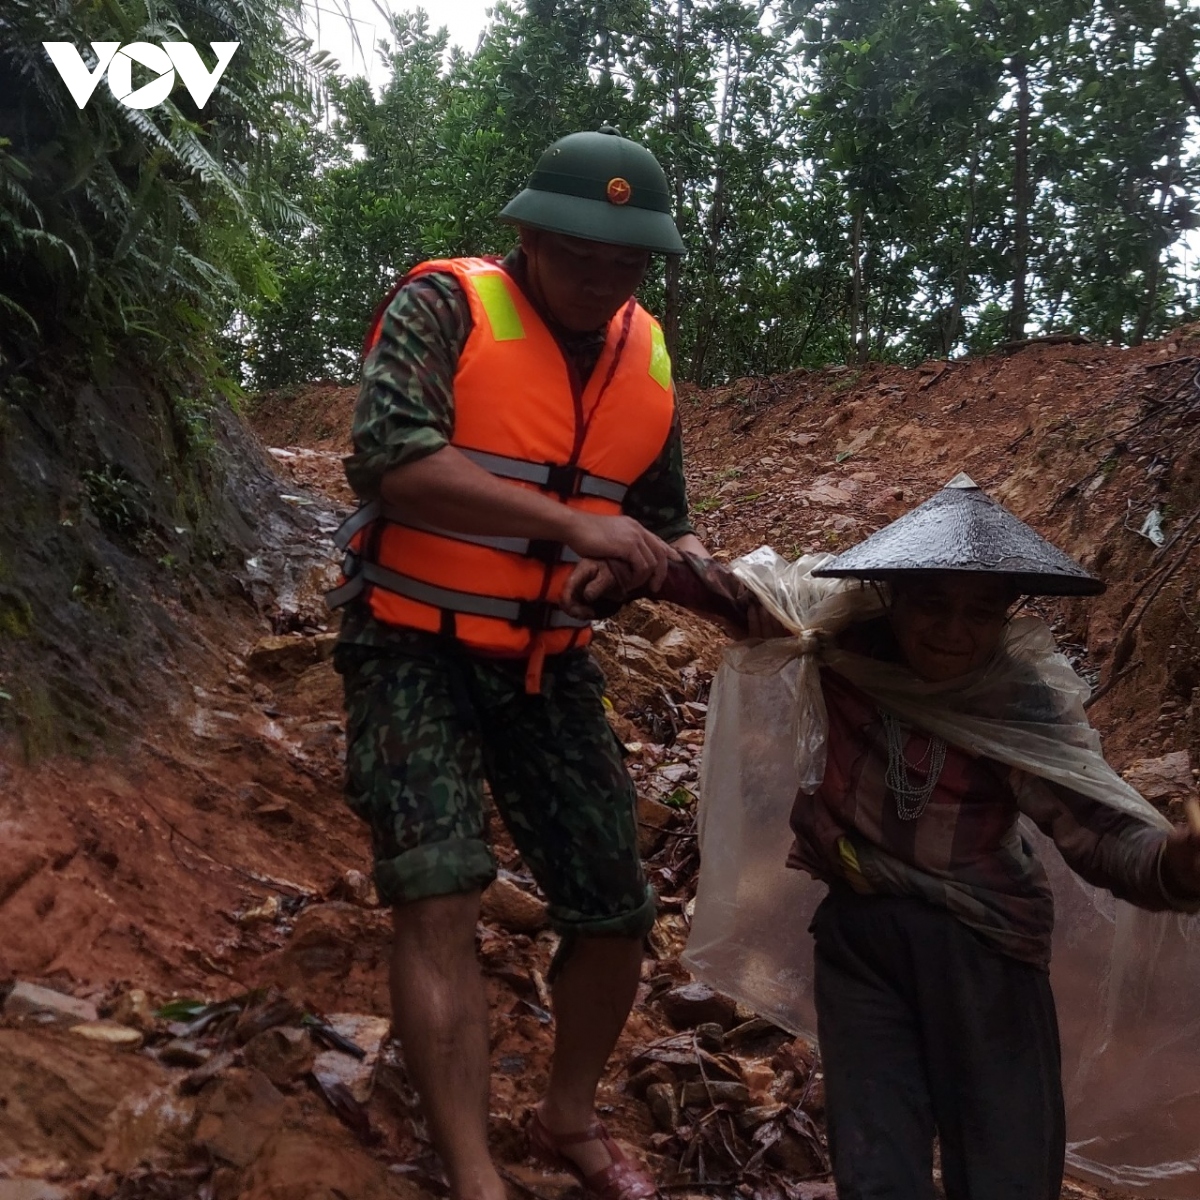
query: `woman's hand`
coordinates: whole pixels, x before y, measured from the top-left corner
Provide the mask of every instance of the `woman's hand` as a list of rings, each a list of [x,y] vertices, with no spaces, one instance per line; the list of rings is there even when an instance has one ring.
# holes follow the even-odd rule
[[[1192,796],[1183,801],[1188,823],[1171,831],[1163,851],[1163,870],[1164,882],[1172,893],[1188,899],[1200,899],[1200,803]]]

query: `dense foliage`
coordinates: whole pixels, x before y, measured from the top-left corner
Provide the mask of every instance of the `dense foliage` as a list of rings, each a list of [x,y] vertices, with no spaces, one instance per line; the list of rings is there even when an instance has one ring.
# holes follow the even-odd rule
[[[364,322],[391,278],[428,255],[503,252],[513,235],[494,218],[554,137],[608,121],[654,148],[668,172],[688,256],[657,267],[644,299],[664,319],[680,376],[702,382],[826,362],[955,354],[1057,330],[1134,343],[1196,313],[1198,281],[1186,258],[1200,178],[1200,9],[1180,0],[789,0],[771,9],[751,0],[530,0],[498,4],[477,48],[454,51],[423,11],[397,14],[379,51],[389,71],[379,92],[357,78],[331,76],[318,120],[308,50],[288,27],[297,9],[250,0],[116,0],[90,7],[56,0],[7,0],[0,21],[0,305],[5,318],[0,350],[11,362],[67,338],[100,356],[133,340],[141,352],[195,355],[219,343],[232,376],[261,387],[354,374]],[[42,39],[160,38],[175,28],[191,40],[241,39],[243,49],[202,114],[178,87],[171,101],[145,113],[120,107],[104,90],[80,113],[40,49]]]

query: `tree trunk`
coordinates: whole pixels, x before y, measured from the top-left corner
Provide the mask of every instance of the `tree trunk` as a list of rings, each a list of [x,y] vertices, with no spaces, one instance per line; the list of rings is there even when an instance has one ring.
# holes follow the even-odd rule
[[[955,344],[961,322],[968,274],[969,257],[973,242],[981,139],[982,135],[980,125],[975,125],[969,169],[968,204],[964,222],[959,264],[956,274],[950,314],[944,328],[942,340],[943,356],[948,358]]]
[[[1145,289],[1136,324],[1130,340],[1131,345],[1141,345],[1153,319],[1156,304],[1164,243],[1164,221],[1167,208],[1172,198],[1172,181],[1178,173],[1179,165],[1173,160],[1170,176],[1163,180],[1161,194],[1155,215],[1155,220],[1147,250],[1148,263],[1144,273]]]
[[[1031,105],[1027,67],[1023,59],[1013,58],[1010,68],[1018,86],[1017,127],[1014,149],[1014,169],[1013,190],[1014,210],[1011,302],[1008,326],[1008,341],[1018,341],[1024,338],[1028,315],[1027,283],[1030,242],[1029,220],[1030,200],[1029,153],[1030,115]]]
[[[665,276],[665,310],[663,316],[664,339],[673,363],[679,363],[680,302],[682,262],[679,256],[671,255],[666,257]],[[683,59],[685,47],[684,28],[684,0],[676,0],[675,19],[674,67],[672,89],[672,123],[676,153],[683,144],[682,81]],[[674,214],[677,221],[683,205],[683,171],[677,162],[673,171]]]
[[[860,326],[862,313],[862,272],[861,245],[864,213],[860,203],[853,215],[851,253],[852,251],[852,275],[850,325],[850,362],[855,363],[859,361]]]

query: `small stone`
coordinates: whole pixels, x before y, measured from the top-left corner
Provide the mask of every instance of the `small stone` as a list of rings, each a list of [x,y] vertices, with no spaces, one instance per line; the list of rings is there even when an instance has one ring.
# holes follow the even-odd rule
[[[678,669],[696,660],[700,655],[701,650],[687,632],[680,628],[674,628],[656,641],[655,645],[670,667]]]
[[[676,1029],[692,1028],[702,1023],[716,1023],[723,1030],[731,1029],[735,1021],[735,1004],[733,1000],[721,995],[703,983],[690,983],[671,989],[658,1000],[666,1017]]]
[[[654,1084],[663,1084],[674,1086],[675,1080],[673,1073],[667,1063],[653,1062],[630,1077],[625,1086],[626,1092],[639,1099],[645,1096],[650,1086]]]
[[[121,1048],[136,1048],[142,1044],[143,1034],[138,1030],[110,1021],[98,1020],[93,1022],[86,1022],[70,1027],[70,1033],[75,1036]]]
[[[481,914],[484,920],[513,932],[534,933],[546,927],[548,920],[545,904],[510,880],[498,878],[484,891],[481,906]]]
[[[643,858],[648,857],[657,850],[663,841],[665,831],[678,824],[678,811],[648,796],[640,795],[637,802],[637,809],[639,852]]]
[[[770,1087],[775,1082],[776,1073],[769,1063],[761,1060],[742,1060],[740,1064],[743,1080],[757,1105],[770,1102]]]
[[[745,1133],[751,1132],[763,1124],[777,1117],[788,1109],[786,1105],[776,1102],[766,1104],[745,1109],[736,1115],[735,1121],[740,1130]]]
[[[339,897],[362,907],[372,908],[377,906],[377,898],[372,880],[362,872],[351,868],[345,872],[341,879],[339,889],[341,893]]]
[[[331,1014],[325,1022],[339,1034],[359,1046],[366,1054],[361,1060],[340,1050],[328,1050],[317,1055],[312,1066],[312,1074],[327,1087],[336,1084],[345,1086],[355,1101],[361,1105],[368,1104],[374,1088],[376,1065],[385,1041],[389,1037],[391,1024],[388,1018],[359,1014]]]
[[[802,1105],[803,1110],[818,1118],[824,1114],[826,1105],[826,1094],[823,1074],[817,1073],[806,1087],[806,1092]]]
[[[111,1015],[113,1020],[123,1025],[129,1025],[144,1031],[156,1028],[158,1024],[152,1005],[145,990],[135,988],[123,994],[114,1005]]]
[[[88,1002],[38,985],[20,981],[11,989],[4,1006],[4,1015],[11,1019],[27,1019],[36,1023],[70,1026],[99,1020],[99,1015],[95,1006]]]
[[[667,1083],[659,1082],[650,1085],[646,1092],[645,1098],[655,1124],[660,1131],[669,1133],[679,1128],[683,1121],[679,1101],[674,1086]]]
[[[257,1034],[243,1047],[243,1057],[246,1065],[258,1069],[277,1087],[288,1086],[311,1070],[314,1064],[314,1049],[310,1038],[305,1030],[291,1027],[276,1027]]]
[[[709,1107],[719,1104],[724,1104],[740,1107],[747,1107],[750,1103],[750,1092],[743,1083],[724,1081],[707,1081],[700,1079],[683,1084],[680,1097],[683,1107]]]
[[[167,1066],[191,1069],[203,1066],[212,1056],[212,1051],[190,1040],[176,1039],[167,1043],[158,1050],[157,1055],[160,1062]]]

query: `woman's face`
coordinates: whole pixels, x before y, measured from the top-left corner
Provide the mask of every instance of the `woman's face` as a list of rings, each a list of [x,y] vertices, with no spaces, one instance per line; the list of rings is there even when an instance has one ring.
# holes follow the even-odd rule
[[[1012,589],[1002,578],[945,572],[936,572],[894,585],[890,618],[904,662],[921,678],[929,682],[944,682],[960,677],[984,665],[998,647],[1013,598]]]

